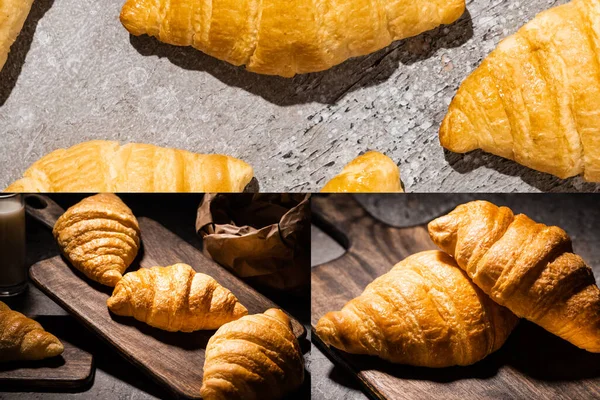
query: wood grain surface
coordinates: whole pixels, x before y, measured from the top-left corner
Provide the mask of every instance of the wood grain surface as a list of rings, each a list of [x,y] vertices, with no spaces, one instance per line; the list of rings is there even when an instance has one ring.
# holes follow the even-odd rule
[[[39,262],[30,268],[30,277],[36,285],[94,332],[114,346],[125,358],[140,368],[177,395],[189,398],[200,398],[199,391],[202,381],[205,347],[214,331],[200,331],[192,333],[168,332],[154,328],[128,317],[119,317],[111,314],[106,306],[106,301],[111,293],[111,288],[105,287],[90,281],[77,271],[70,267],[61,256]],[[141,267],[164,266],[180,262],[189,264],[197,271],[211,275],[222,285],[232,291],[247,308],[250,314],[263,312],[269,308],[278,306],[212,261],[203,256],[200,251],[177,236],[153,220],[143,217],[138,219],[142,235],[142,249],[128,272]],[[306,335],[306,330],[299,322],[291,317],[294,332],[299,339]],[[44,218],[43,213],[32,214],[36,218]]]
[[[318,227],[341,243],[348,250],[341,257],[312,269],[312,340],[337,364],[342,366],[358,378],[368,396],[377,399],[519,399],[528,398],[585,399],[600,398],[600,355],[586,352],[526,321],[521,321],[503,348],[473,366],[434,369],[395,365],[373,357],[351,355],[326,346],[319,339],[314,330],[315,324],[326,312],[339,309],[349,300],[359,295],[367,284],[390,269],[396,263],[412,253],[435,248],[427,233],[425,224],[406,228],[393,228],[373,218],[353,197],[346,195],[314,196],[312,201],[313,221]],[[570,232],[574,238],[578,232]]]
[[[39,317],[35,319],[49,332],[58,337],[64,346],[64,352],[59,356],[44,360],[0,363],[0,387],[9,389],[64,390],[72,390],[85,387],[92,382],[94,374],[94,360],[92,354],[85,350],[73,333],[76,323],[71,317]]]

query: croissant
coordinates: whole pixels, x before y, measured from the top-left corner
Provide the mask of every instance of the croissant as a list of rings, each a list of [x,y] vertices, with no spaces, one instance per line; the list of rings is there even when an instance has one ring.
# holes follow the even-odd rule
[[[370,151],[353,160],[343,168],[342,172],[331,180],[323,187],[322,192],[403,192],[401,184],[399,169],[395,163],[388,157],[378,152]]]
[[[33,4],[33,0],[0,0],[0,71],[2,69],[7,60],[10,48],[17,38],[25,22]]]
[[[587,181],[600,182],[600,63],[600,42],[596,39],[600,34],[600,26],[596,22],[600,16],[600,0],[573,0],[572,2],[543,12],[513,35],[504,40],[462,84],[451,104],[440,130],[440,139],[442,146],[454,152],[462,153],[479,149],[513,160],[528,167],[564,178],[582,174]]]
[[[98,194],[85,199],[68,209],[57,221],[53,229],[54,236],[62,253],[74,267],[91,279],[107,286],[114,286],[121,279],[124,272],[136,257],[140,243],[140,233],[137,220],[129,208],[115,194]]]
[[[510,311],[493,302],[474,285],[449,255],[439,251],[426,251],[411,256],[400,262],[390,271],[369,284],[360,296],[347,303],[342,310],[328,313],[319,320],[316,326],[316,333],[325,343],[349,353],[371,355],[396,363],[438,368],[459,365],[470,365],[482,359],[501,347],[519,320]]]
[[[242,192],[253,176],[252,167],[240,160],[225,155],[202,155],[180,150],[163,148],[151,145],[134,143],[121,146],[116,141],[88,141],[69,148],[53,151],[36,162],[24,173],[24,177],[10,185],[5,191],[12,192],[206,192],[210,191],[225,192]]]
[[[600,352],[600,290],[596,285],[592,271],[578,255],[573,254],[569,236],[560,228],[536,223],[524,215],[515,215],[508,207],[499,207],[486,201],[476,201],[459,206],[449,214],[429,223],[429,232],[432,239],[441,249],[454,256],[459,266],[464,269],[477,285],[495,301],[508,308],[517,315],[525,318],[579,347],[592,352]]]
[[[132,316],[136,319],[157,328],[173,332],[177,331],[190,332],[198,330],[205,330],[216,329],[228,322],[233,321],[247,314],[247,310],[230,291],[222,286],[214,279],[207,275],[195,272],[188,264],[175,264],[165,267],[142,268],[127,274],[117,284],[112,295],[107,301],[107,306],[114,314],[122,316]]]
[[[18,312],[12,310],[4,303],[0,301],[0,362],[24,360],[39,360],[60,355],[64,349],[62,343],[53,335],[45,331],[39,323],[29,318]]]
[[[203,383],[200,392],[203,400],[276,400],[297,389],[304,381],[304,367],[302,354],[297,340],[291,328],[290,319],[279,309],[269,309],[265,313],[250,315],[224,325],[211,337],[206,348]]]
[[[209,0],[205,1],[183,0],[127,0],[121,12],[121,22],[130,33],[137,36],[144,34],[156,37],[161,41],[178,46],[191,46],[207,54],[237,66],[245,64],[248,70],[258,73],[291,77],[296,74],[325,70],[350,58],[371,53],[387,46],[393,41],[417,35],[440,25],[455,22],[465,11],[465,0],[434,1],[430,0],[399,0],[388,2],[371,2],[360,0],[322,2],[269,0],[262,2],[251,0]]]

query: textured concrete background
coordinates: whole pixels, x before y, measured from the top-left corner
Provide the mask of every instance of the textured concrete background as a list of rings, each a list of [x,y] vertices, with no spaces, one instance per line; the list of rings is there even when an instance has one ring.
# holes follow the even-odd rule
[[[562,227],[571,237],[574,250],[593,268],[597,281],[600,280],[600,250],[598,246],[600,235],[598,228],[600,222],[599,195],[581,194],[566,195],[562,194],[543,195],[537,194],[453,194],[415,194],[393,195],[360,195],[356,198],[373,216],[393,226],[406,227],[425,223],[449,211],[458,205],[473,200],[487,200],[499,205],[509,206],[515,213],[523,213],[537,221]],[[342,367],[335,365],[314,345],[311,353],[312,399],[319,400],[367,400],[356,379]],[[319,228],[312,226],[312,265],[316,266],[337,258],[345,252],[344,248]],[[531,375],[532,384],[547,384]],[[577,385],[577,381],[564,380],[563,385]]]
[[[148,37],[131,37],[117,19],[124,0],[36,0],[34,9],[0,76],[0,134],[5,142],[0,151],[4,174],[0,178],[0,187],[19,177],[28,165],[52,150],[92,139],[116,139],[124,142],[137,141],[201,152],[221,152],[241,158],[253,165],[262,191],[315,191],[358,154],[372,148],[386,153],[400,164],[407,191],[597,191],[600,186],[585,183],[579,178],[563,181],[478,151],[465,156],[447,153],[438,144],[437,129],[459,84],[502,39],[513,32],[540,11],[565,2],[553,0],[512,1],[502,0],[467,1],[468,12],[458,22],[398,43],[369,56],[355,59],[325,72],[299,76],[292,80],[253,74],[207,56],[193,49],[168,46]]]

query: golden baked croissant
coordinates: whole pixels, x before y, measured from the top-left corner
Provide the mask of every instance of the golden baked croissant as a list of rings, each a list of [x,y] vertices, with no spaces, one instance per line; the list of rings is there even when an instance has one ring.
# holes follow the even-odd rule
[[[569,236],[560,228],[536,223],[524,215],[515,215],[508,207],[499,207],[486,201],[475,201],[459,206],[449,214],[429,223],[429,232],[432,239],[441,249],[454,256],[459,266],[464,269],[477,285],[496,302],[507,307],[518,316],[526,318],[579,347],[592,352],[600,352],[600,290],[596,285],[592,271],[579,256],[573,254]]]
[[[12,310],[4,303],[0,301],[0,362],[23,360],[39,360],[60,355],[64,349],[62,343],[53,335],[45,331],[39,323],[29,318],[18,312]]]
[[[10,185],[5,191],[12,192],[206,192],[210,191],[223,192],[242,192],[253,176],[252,167],[240,160],[225,155],[201,155],[182,150],[163,148],[154,145],[132,143],[121,146],[116,141],[88,141],[69,148],[54,151],[37,161],[24,173],[24,177]]]
[[[269,309],[265,313],[250,315],[224,325],[210,338],[206,350],[203,383],[200,392],[203,400],[276,400],[297,389],[304,381],[304,367],[302,354],[297,340],[292,330],[289,318],[279,309]]]
[[[21,30],[25,22],[33,4],[33,0],[0,0],[0,69],[1,71],[7,59],[10,48],[15,41]]]
[[[125,275],[122,280],[117,283],[112,295],[107,301],[108,308],[117,315],[124,316],[132,316],[136,319],[154,327],[172,332],[177,331],[189,332],[206,329],[216,329],[228,322],[233,321],[247,314],[247,310],[230,291],[219,284],[216,280],[209,276],[201,273],[197,273],[187,264],[175,264],[167,267],[143,268]]]
[[[510,311],[496,304],[475,286],[449,255],[439,251],[426,251],[411,256],[400,262],[390,271],[369,284],[360,296],[347,303],[342,310],[328,313],[319,320],[316,326],[316,333],[325,343],[349,353],[374,355],[394,363],[431,367],[442,367],[473,364],[500,348],[508,337],[518,320]]]
[[[513,35],[504,40],[463,83],[451,104],[440,130],[440,139],[442,146],[452,151],[461,153],[479,149],[516,161],[528,167],[564,178],[582,174],[587,181],[600,181],[600,65],[598,61],[600,54],[600,26],[596,22],[600,17],[600,0],[573,0],[572,2],[543,12]]]
[[[388,2],[370,2],[359,0],[324,2],[268,0],[263,2],[247,0],[209,0],[205,1],[183,0],[127,0],[121,12],[121,22],[130,33],[137,36],[147,34],[169,44],[194,47],[207,54],[237,66],[244,65],[252,72],[290,77],[297,73],[304,73],[325,70],[350,58],[371,53],[387,46],[393,41],[419,34],[443,24],[453,23],[465,12],[465,0],[399,0]]]
[[[123,273],[135,259],[140,245],[140,234],[138,222],[131,211],[116,195],[108,193],[88,197],[68,209],[57,221],[53,229],[53,233],[61,251],[73,266],[91,279],[107,286],[114,286],[122,277]]]
[[[401,184],[399,169],[395,163],[388,157],[378,152],[370,151],[353,160],[343,168],[342,172],[331,180],[322,188],[321,192],[403,192]]]

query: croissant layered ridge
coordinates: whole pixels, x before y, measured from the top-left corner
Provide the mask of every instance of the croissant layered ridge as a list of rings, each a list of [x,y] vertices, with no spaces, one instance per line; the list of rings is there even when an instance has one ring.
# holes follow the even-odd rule
[[[279,309],[269,309],[265,313],[245,316],[236,321],[225,324],[212,336],[207,345],[202,388],[200,392],[204,400],[277,400],[299,388],[304,379],[304,362],[299,344],[292,330],[290,319]]]
[[[449,255],[439,251],[426,251],[410,256],[393,267],[391,271],[376,279],[366,287],[362,294],[346,304],[341,310],[328,313],[319,320],[316,326],[316,333],[326,344],[352,354],[374,355],[394,363],[438,368],[459,365],[470,365],[482,359],[501,347],[518,321],[510,311],[492,301],[470,280]]]
[[[12,310],[4,303],[0,301],[0,362],[24,360],[39,360],[60,355],[64,349],[63,344],[53,335],[45,331],[43,327],[37,322],[29,318],[18,312]]]
[[[436,1],[428,0],[396,0],[388,2],[376,2],[361,0],[334,0],[330,1],[312,0],[200,0],[126,0],[121,13],[121,22],[132,35],[147,34],[167,43],[182,46],[191,46],[209,55],[237,66],[244,65],[252,72],[289,77],[298,74],[325,70],[350,58],[371,53],[387,46],[393,41],[419,34],[443,24],[453,23],[465,12],[465,0]]]
[[[73,266],[89,278],[104,285],[113,286],[121,279],[123,274],[136,257],[140,244],[140,232],[138,222],[130,209],[116,195],[109,193],[104,193],[88,197],[70,208],[58,219],[53,229],[53,234],[62,253]]]
[[[66,149],[58,149],[43,157],[26,170],[23,177],[9,186],[5,191],[14,192],[213,192],[242,192],[253,177],[253,167],[238,159],[224,155],[212,154],[204,155],[176,149],[165,148],[147,144],[133,143],[122,145],[115,141],[96,140],[82,143]]]
[[[513,35],[505,39],[462,84],[451,104],[440,130],[440,139],[442,146],[454,152],[463,153],[479,149],[510,159],[533,169],[566,178],[582,174],[586,181],[600,182],[600,25],[596,22],[600,17],[600,0],[574,0],[569,3],[542,12]]]
[[[342,172],[327,183],[321,191],[330,193],[341,192],[383,192],[403,192],[399,169],[393,160],[381,153],[374,151],[369,151],[353,160],[343,168]]]
[[[569,236],[561,228],[537,223],[524,215],[515,215],[508,207],[500,207],[485,201],[475,201],[460,206],[450,213],[429,223],[429,232],[432,239],[441,249],[451,254],[477,285],[496,302],[507,307],[518,316],[525,318],[579,347],[592,352],[600,352],[600,290],[597,286],[591,269],[580,256],[574,254]]]
[[[126,274],[116,286],[111,297],[107,301],[107,306],[114,314],[122,316],[130,316],[151,326],[172,332],[177,331],[190,332],[198,330],[205,330],[216,329],[228,322],[233,321],[247,314],[247,310],[230,291],[222,286],[213,278],[205,274],[195,272],[191,266],[180,263],[165,267],[141,268],[137,271]]]

